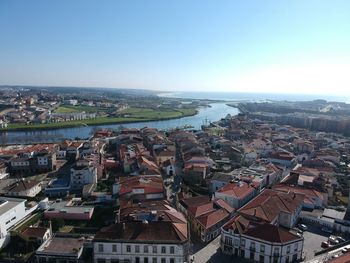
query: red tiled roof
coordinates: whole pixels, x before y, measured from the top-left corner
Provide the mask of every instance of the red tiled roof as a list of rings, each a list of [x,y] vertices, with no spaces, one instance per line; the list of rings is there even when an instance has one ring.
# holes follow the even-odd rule
[[[48,230],[47,228],[39,227],[27,227],[21,232],[21,236],[22,235],[28,238],[34,237],[37,238],[43,238],[45,234]]]
[[[180,202],[185,208],[202,205],[207,203],[210,202],[211,198],[208,196],[201,195],[201,196],[192,197],[188,198],[181,199]]]
[[[250,223],[250,221],[245,217],[241,215],[236,215],[236,216],[229,220],[223,227],[224,230],[229,231],[227,230],[231,230],[235,233],[242,233],[249,227]]]
[[[255,185],[251,185],[245,182],[241,181],[242,182],[234,183],[229,183],[217,191],[220,193],[221,193],[232,196],[238,199],[243,199],[250,194],[256,190],[256,186],[257,186],[260,184],[257,182],[252,183]]]
[[[187,231],[187,224],[183,224],[183,226],[169,222],[160,221],[156,222],[149,222],[145,223],[141,222],[129,222],[114,224],[103,228],[95,234],[95,240],[127,240],[153,242],[182,242],[188,240]]]
[[[301,239],[299,236],[295,235],[283,228],[278,226],[265,223],[266,224],[261,224],[253,228],[250,228],[243,234],[253,237],[270,242],[277,243],[284,243],[299,239]]]
[[[5,190],[8,192],[15,192],[17,193],[23,191],[28,190],[39,184],[40,184],[40,182],[35,180],[30,180],[24,181],[26,180],[21,180],[17,182],[16,182],[9,186],[4,189]]]
[[[290,232],[285,228],[270,224],[267,222],[262,220],[250,218],[240,215],[236,215],[223,226],[224,231],[232,230],[235,233],[245,235],[263,240],[274,243],[283,243],[299,239],[301,238]]]
[[[189,214],[190,214],[194,217],[198,217],[202,215],[217,210],[213,207],[213,203],[210,201],[207,203],[196,206],[189,207],[187,210],[188,210]]]
[[[232,213],[235,209],[228,204],[222,199],[217,199],[213,200],[214,203],[220,207],[226,210],[227,212]]]
[[[203,215],[196,218],[201,225],[207,229],[216,224],[229,217],[229,213],[224,209],[219,209]]]
[[[295,186],[280,184],[272,187],[275,190],[284,192],[288,193],[291,192],[305,195],[304,202],[308,200],[311,200],[315,198],[318,198],[322,200],[324,199],[322,193],[321,193],[318,191],[313,189],[305,188],[299,186]]]
[[[293,193],[287,193],[276,191],[270,189],[266,189],[259,195],[244,206],[239,210],[240,213],[252,216],[271,222],[276,219],[281,212],[290,213],[295,212],[298,207],[303,203],[304,195]]]
[[[164,192],[164,188],[162,178],[157,176],[135,176],[131,177],[121,177],[119,180],[120,185],[120,189],[119,194],[122,195],[129,193],[133,191],[133,189],[144,189],[144,194],[157,193],[162,193]]]

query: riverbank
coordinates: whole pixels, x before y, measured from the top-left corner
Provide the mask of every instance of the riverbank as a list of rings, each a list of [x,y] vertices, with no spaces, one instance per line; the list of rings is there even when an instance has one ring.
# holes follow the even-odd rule
[[[151,112],[145,109],[143,113],[135,111],[126,112],[131,116],[127,117],[99,117],[94,119],[90,119],[73,121],[59,122],[55,123],[33,124],[9,124],[7,128],[0,129],[0,132],[15,131],[45,130],[53,130],[57,129],[78,127],[85,126],[95,126],[112,124],[124,124],[146,122],[158,121],[162,121],[176,119],[193,116],[197,114],[199,110],[190,108],[188,109],[181,109],[170,111],[155,111]]]

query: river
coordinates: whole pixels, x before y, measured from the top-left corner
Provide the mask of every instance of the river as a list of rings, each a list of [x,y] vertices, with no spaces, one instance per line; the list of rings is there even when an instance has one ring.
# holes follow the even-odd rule
[[[101,128],[106,128],[117,129],[121,126],[129,128],[134,128],[151,127],[159,129],[167,129],[174,128],[186,125],[191,125],[196,129],[200,129],[202,125],[210,122],[211,121],[216,121],[227,116],[227,114],[238,115],[239,109],[228,106],[224,103],[214,103],[209,107],[205,107],[199,108],[198,114],[192,116],[168,120],[143,122],[123,124],[113,124],[93,126],[84,126],[78,127],[47,130],[14,131],[0,132],[0,145],[19,144],[23,143],[27,144],[36,143],[60,142],[64,139],[87,138],[91,136],[96,129]]]

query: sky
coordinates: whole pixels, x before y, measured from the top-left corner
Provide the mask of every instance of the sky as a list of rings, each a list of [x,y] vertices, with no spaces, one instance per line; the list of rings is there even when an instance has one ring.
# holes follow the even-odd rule
[[[255,0],[228,1],[184,0],[169,1],[159,0],[73,0],[21,0],[0,0],[0,85],[76,86],[128,88],[174,91],[212,91],[297,93],[350,95],[350,1],[299,0],[287,1]]]

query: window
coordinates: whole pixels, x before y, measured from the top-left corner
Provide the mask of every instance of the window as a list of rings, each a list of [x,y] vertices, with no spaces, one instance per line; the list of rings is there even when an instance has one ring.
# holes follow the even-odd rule
[[[144,257],[144,263],[148,263],[148,257]]]
[[[239,239],[234,239],[234,244],[237,248],[239,245]]]
[[[103,252],[104,250],[103,244],[99,244],[98,246],[98,250],[99,252]]]
[[[291,253],[290,252],[290,246],[287,246],[287,254]]]
[[[152,263],[157,263],[157,258],[153,257],[152,259]]]
[[[233,246],[232,245],[232,238],[230,237],[225,236],[225,245]]]
[[[161,253],[164,254],[166,253],[166,248],[167,247],[163,246],[161,248]]]
[[[126,249],[127,252],[131,252],[131,247],[132,246],[128,245],[127,244]]]
[[[295,243],[294,248],[295,253],[298,249],[298,243]]]
[[[297,254],[294,254],[293,257],[293,262],[296,262],[297,260]]]
[[[175,263],[175,259],[174,258],[170,258],[170,263]]]
[[[254,252],[250,252],[250,259],[252,259],[253,261],[254,257]]]
[[[170,254],[174,254],[175,252],[175,250],[173,246],[171,246],[170,249]]]
[[[140,258],[138,257],[135,258],[135,263],[140,263]]]
[[[264,263],[264,256],[262,255],[260,255],[259,260],[260,263]]]
[[[117,245],[113,244],[112,247],[112,252],[117,252]]]
[[[263,253],[265,252],[265,245],[260,245],[260,252]]]
[[[245,239],[241,239],[241,245],[244,246],[245,246]]]
[[[161,258],[161,263],[166,263],[166,259],[165,258]]]
[[[105,263],[106,262],[105,259],[97,259],[97,263]]]
[[[250,247],[252,250],[255,250],[255,242],[251,242]]]
[[[144,247],[144,253],[148,253],[148,246],[146,244]]]
[[[111,259],[111,263],[119,263],[119,259]]]
[[[139,245],[135,245],[135,253],[139,253],[140,252],[140,248]]]
[[[153,246],[152,251],[154,252],[152,253],[157,253],[157,246]]]

